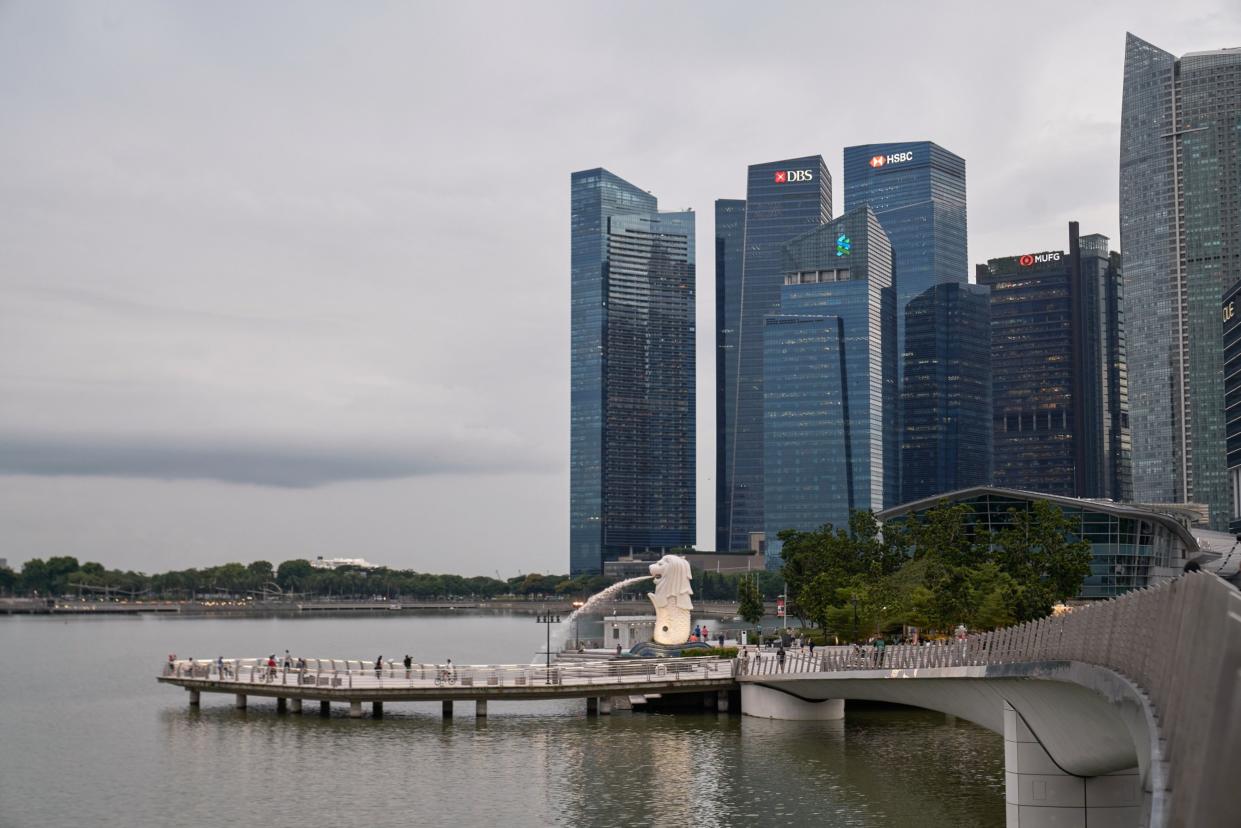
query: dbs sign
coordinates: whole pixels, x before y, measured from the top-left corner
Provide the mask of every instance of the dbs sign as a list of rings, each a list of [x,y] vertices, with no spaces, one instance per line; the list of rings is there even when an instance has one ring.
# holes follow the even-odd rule
[[[780,184],[798,182],[813,181],[813,170],[806,169],[804,170],[785,170],[775,171],[774,176],[774,183]]]

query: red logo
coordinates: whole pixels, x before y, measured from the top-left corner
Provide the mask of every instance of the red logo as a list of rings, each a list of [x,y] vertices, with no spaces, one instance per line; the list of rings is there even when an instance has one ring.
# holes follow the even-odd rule
[[[1030,267],[1035,263],[1035,259],[1033,255],[1027,254],[1026,255],[1022,255],[1019,259],[1020,266],[1025,267]]]
[[[878,155],[871,158],[869,163],[872,168],[879,168],[883,166],[886,162],[886,157],[882,155]]]
[[[787,171],[776,171],[774,178],[775,183],[787,183]]]

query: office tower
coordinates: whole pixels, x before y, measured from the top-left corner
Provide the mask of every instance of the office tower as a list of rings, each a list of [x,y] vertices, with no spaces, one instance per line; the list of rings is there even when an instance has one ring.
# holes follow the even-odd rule
[[[695,477],[695,295],[694,216],[692,212],[659,213],[656,198],[604,169],[597,168],[571,174],[571,264],[572,298],[570,511],[570,572],[601,573],[603,562],[633,551],[661,551],[694,544],[696,528]]]
[[[735,550],[761,548],[764,540],[763,482],[764,470],[763,383],[765,318],[777,310],[784,278],[783,246],[787,241],[832,219],[831,178],[822,157],[817,155],[753,165],[748,168],[740,309],[738,315],[736,369],[729,383],[725,409],[729,439],[724,448],[725,477],[729,486],[725,526],[720,526],[726,549]]]
[[[1212,528],[1225,529],[1230,515],[1224,418],[1223,349],[1218,317],[1222,295],[1241,275],[1241,81],[1241,48],[1190,53],[1178,58],[1129,33],[1126,42],[1120,152],[1120,229],[1124,263],[1135,498],[1142,502],[1193,502],[1208,505]]]
[[[968,276],[965,163],[963,159],[930,141],[867,144],[844,149],[845,211],[866,205],[876,212],[893,248],[897,318],[897,387],[900,394],[906,341],[906,310],[909,303],[934,285],[945,282],[966,283]]]
[[[1052,251],[991,260],[976,269],[977,282],[991,288],[993,421],[993,482],[998,486],[1057,495],[1125,500],[1131,494],[1123,286],[1119,254],[1109,252],[1107,238],[1096,234],[1079,238],[1077,222],[1069,223],[1069,252]]]
[[[901,502],[908,502],[991,482],[992,451],[992,407],[990,291],[984,286],[942,281],[926,290],[907,304],[903,386],[901,393],[902,420],[901,443]]]
[[[880,510],[895,501],[896,408],[894,331],[895,317],[891,246],[874,212],[863,206],[785,244],[779,313],[764,320],[764,494],[768,568],[780,567],[780,544],[775,534],[784,529],[810,530],[827,523],[847,528],[850,510]]]
[[[737,374],[737,340],[741,302],[741,282],[745,221],[745,200],[720,199],[715,202],[716,330],[716,527],[715,549],[729,550],[728,532],[731,479],[727,447],[731,446],[732,438],[728,413],[728,401],[734,397]]]
[[[1229,531],[1241,534],[1241,312],[1241,280],[1232,285],[1224,295],[1222,309],[1225,391],[1225,414],[1227,426],[1227,464],[1230,483],[1230,514]]]

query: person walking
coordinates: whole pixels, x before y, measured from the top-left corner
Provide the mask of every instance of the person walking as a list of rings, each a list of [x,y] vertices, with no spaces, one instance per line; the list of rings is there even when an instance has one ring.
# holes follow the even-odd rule
[[[886,643],[884,637],[878,637],[875,643],[876,660],[877,666],[882,666],[884,662],[884,656]]]
[[[786,657],[786,653],[782,640],[777,651],[777,660],[779,671],[783,672]]]
[[[411,676],[412,660],[411,655],[407,654],[403,658],[403,663],[405,671],[405,678],[409,680]]]
[[[382,670],[383,664],[383,658],[382,654],[377,657],[374,667],[375,674],[377,679],[381,677]]]

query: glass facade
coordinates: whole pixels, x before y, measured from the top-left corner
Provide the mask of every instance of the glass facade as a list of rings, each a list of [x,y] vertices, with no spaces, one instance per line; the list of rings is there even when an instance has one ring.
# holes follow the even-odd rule
[[[1169,516],[1137,508],[1074,498],[1050,497],[1045,499],[1058,506],[1071,523],[1070,540],[1084,539],[1090,543],[1092,552],[1091,571],[1077,597],[1091,599],[1110,598],[1135,589],[1140,589],[1178,576],[1189,553],[1197,550],[1197,543],[1186,529]],[[951,494],[946,500],[953,504],[972,506],[974,526],[990,532],[998,532],[1011,521],[1012,512],[1029,510],[1038,497],[1027,493],[996,488],[980,487]],[[933,499],[904,505],[880,514],[881,520],[920,520],[939,503]]]
[[[1224,529],[1230,516],[1224,415],[1223,346],[1215,318],[1223,293],[1241,273],[1241,48],[1193,53],[1178,58],[1129,33],[1127,37],[1122,113],[1120,167],[1120,212],[1130,364],[1129,377],[1133,430],[1134,497],[1145,502],[1199,502],[1209,506],[1211,528]]]
[[[945,282],[932,287],[910,301],[906,309],[906,348],[904,356],[904,381],[901,393],[902,418],[901,443],[901,500],[908,501],[991,482],[992,432],[991,322],[989,289],[984,286]]]
[[[765,320],[777,310],[784,278],[783,245],[793,238],[832,219],[831,177],[821,156],[816,155],[749,166],[742,259],[741,299],[738,315],[736,369],[728,387],[725,408],[728,431],[723,460],[729,485],[727,510],[718,517],[729,522],[717,535],[728,542],[720,549],[750,549],[764,533],[764,446],[763,387]]]
[[[638,549],[666,549],[695,543],[695,512],[694,213],[658,213],[656,198],[603,169],[574,172],[571,178],[571,259],[572,307],[570,483],[570,572],[601,574],[604,560]]]
[[[993,478],[994,485],[1058,495],[1128,500],[1132,496],[1122,281],[1118,256],[1109,252],[1107,238],[1101,235],[1079,236],[1077,222],[1069,223],[1069,252],[1050,251],[992,260],[976,269],[977,283],[991,287],[993,419]]]
[[[737,375],[737,340],[741,302],[741,278],[744,244],[745,200],[721,199],[715,202],[716,330],[716,549],[725,550],[729,548],[728,529],[730,525],[729,511],[731,484],[730,465],[726,448],[732,444],[727,401],[734,398]]]
[[[1237,281],[1223,296],[1222,318],[1224,358],[1225,412],[1227,435],[1227,462],[1229,478],[1231,507],[1229,529],[1232,533],[1241,533],[1241,281]]]
[[[812,530],[826,523],[846,527],[850,509],[877,510],[896,502],[895,298],[892,283],[892,249],[874,212],[864,206],[791,241],[784,248],[784,273],[779,312],[766,320],[764,343],[764,445],[767,567],[779,568],[781,555],[775,534],[784,529]]]

